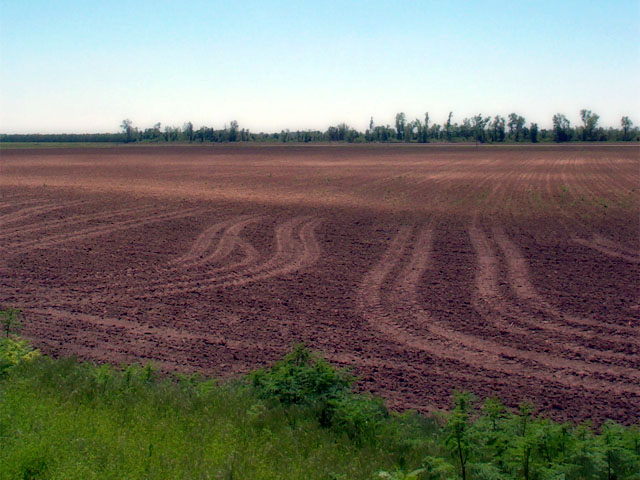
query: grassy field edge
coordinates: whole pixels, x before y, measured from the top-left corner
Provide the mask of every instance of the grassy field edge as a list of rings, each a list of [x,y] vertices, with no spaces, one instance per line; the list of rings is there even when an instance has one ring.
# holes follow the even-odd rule
[[[81,362],[74,358],[55,359],[40,355],[27,341],[7,334],[0,342],[0,479],[141,478],[263,478],[354,479],[387,478],[447,479],[451,478],[602,479],[640,478],[640,429],[607,421],[597,429],[588,424],[562,424],[534,415],[532,405],[522,404],[517,411],[507,410],[497,398],[478,405],[471,393],[455,393],[451,412],[426,416],[413,412],[391,413],[379,398],[353,392],[354,379],[347,371],[334,368],[319,355],[299,346],[273,366],[227,382],[197,376],[159,374],[151,365],[110,366]]]

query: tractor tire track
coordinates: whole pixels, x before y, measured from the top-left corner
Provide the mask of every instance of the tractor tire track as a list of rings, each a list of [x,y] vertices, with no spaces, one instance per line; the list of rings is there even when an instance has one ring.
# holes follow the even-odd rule
[[[227,266],[204,273],[222,273],[211,278],[195,279],[172,283],[159,290],[143,295],[142,298],[174,295],[184,293],[200,292],[210,290],[242,285],[292,273],[316,262],[320,255],[320,248],[315,237],[315,230],[320,223],[320,219],[309,219],[309,217],[297,217],[276,227],[276,251],[270,259],[263,263],[257,263],[255,257],[257,252],[255,248],[245,242],[237,241],[236,244],[245,251],[245,259],[236,265]],[[300,224],[304,224],[298,231],[298,241],[294,237],[294,231]],[[237,266],[242,266],[238,271]]]
[[[65,352],[72,352],[85,360],[118,362],[127,364],[140,362],[141,357],[167,373],[186,366],[202,367],[202,363],[197,364],[178,359],[198,355],[198,343],[208,345],[212,348],[224,348],[237,351],[245,351],[249,348],[256,351],[271,352],[278,349],[272,345],[253,343],[232,339],[212,331],[202,332],[187,331],[172,327],[145,324],[123,318],[115,318],[93,315],[47,307],[23,308],[28,315],[24,333],[31,339],[39,344],[55,349],[59,343],[64,343]],[[392,369],[417,378],[421,377],[423,373],[419,367],[398,357],[390,366],[387,358],[378,357],[366,358],[347,352],[335,352],[325,351],[323,355],[329,361],[343,366],[373,369],[379,371]],[[474,373],[450,370],[446,364],[431,365],[429,376],[432,380],[439,379],[438,383],[450,383],[455,386],[460,381],[476,384],[479,380]],[[515,388],[518,384],[508,377],[495,382],[503,388]],[[159,359],[157,352],[159,344],[163,347],[164,355]],[[420,403],[419,408],[435,408],[435,405]],[[287,351],[282,350],[277,355],[283,356]],[[70,324],[78,327],[70,329]]]
[[[196,246],[183,256],[170,262],[169,265],[153,271],[152,276],[172,275],[172,280],[168,282],[164,279],[140,279],[137,286],[124,285],[124,281],[120,283],[127,292],[144,296],[152,288],[159,288],[167,290],[180,285],[208,279],[212,273],[220,273],[257,264],[260,255],[255,248],[239,236],[242,230],[250,224],[259,221],[259,217],[242,216],[237,218],[215,224],[208,228],[198,237]],[[243,258],[239,261],[215,268],[209,268],[203,271],[201,267],[223,261],[238,249],[243,251]],[[208,249],[210,249],[213,238],[220,230],[225,230],[214,251],[206,255]],[[189,269],[199,269],[194,273],[189,273]]]
[[[123,318],[115,318],[67,311],[57,308],[36,307],[23,309],[29,316],[29,321],[24,332],[27,336],[44,344],[59,342],[64,342],[65,351],[71,351],[85,358],[101,361],[108,359],[111,363],[115,360],[127,363],[134,363],[142,357],[148,359],[165,371],[172,371],[177,368],[194,367],[202,367],[202,347],[235,351],[273,351],[273,346],[237,340],[210,331],[204,332],[197,332],[171,327],[146,324]],[[165,358],[158,358],[159,347]]]
[[[117,222],[113,222],[107,225],[91,227],[71,232],[52,235],[44,238],[11,244],[3,247],[2,249],[13,255],[21,254],[38,249],[45,249],[55,247],[62,244],[89,238],[106,235],[116,231],[140,227],[160,222],[183,218],[194,214],[200,209],[194,208],[190,208],[182,211],[169,213],[162,213],[148,216],[144,218],[136,218]]]
[[[612,390],[622,394],[640,392],[637,382],[628,384],[613,380],[588,377],[585,371],[590,370],[609,377],[610,370],[602,366],[564,360],[560,358],[548,359],[543,355],[505,346],[460,332],[454,332],[442,326],[416,304],[415,294],[411,294],[428,265],[431,236],[430,230],[423,231],[419,237],[410,262],[403,270],[394,288],[390,308],[384,308],[382,304],[382,287],[389,275],[401,260],[407,248],[413,227],[402,227],[377,265],[364,278],[359,289],[358,306],[361,313],[372,326],[393,341],[430,354],[441,359],[456,362],[462,362],[473,368],[478,365],[503,375],[507,374],[522,377],[533,377],[545,382],[552,378],[556,381],[571,386],[579,385],[584,388],[597,391]],[[393,319],[407,311],[411,312],[409,318],[411,323],[416,323],[432,335],[427,336],[411,334]],[[633,371],[636,377],[640,378],[638,371]],[[526,360],[528,364],[523,364],[521,360]]]
[[[549,354],[564,357],[564,353],[571,352],[583,360],[604,363],[614,369],[628,365],[635,371],[638,365],[636,355],[604,348],[597,332],[589,333],[568,326],[558,321],[548,325],[549,311],[540,318],[536,313],[535,322],[524,320],[532,317],[531,313],[525,311],[506,297],[500,292],[498,258],[488,239],[476,225],[470,225],[469,233],[478,261],[475,283],[478,297],[475,302],[476,309],[489,323],[494,325],[502,334],[518,335],[530,342],[535,342],[547,349]],[[619,342],[625,346],[627,351],[638,351],[623,339]],[[583,345],[583,342],[591,343],[597,341],[601,349]],[[508,271],[510,281],[513,285],[512,270]],[[548,332],[554,334],[550,336],[541,332]],[[618,347],[615,343],[609,347]]]
[[[640,380],[640,372],[637,368],[637,361],[633,368],[627,368],[610,365],[601,365],[579,360],[565,360],[562,351],[558,352],[558,345],[551,345],[555,352],[536,352],[510,347],[453,329],[445,323],[427,313],[419,304],[417,293],[417,286],[421,277],[428,267],[432,246],[432,230],[426,229],[420,233],[410,262],[398,277],[398,298],[403,300],[419,325],[425,325],[429,332],[439,337],[462,345],[466,348],[472,349],[479,344],[479,351],[499,351],[503,354],[523,358],[550,368],[562,363],[568,367],[575,365],[579,370],[588,370],[607,375],[612,372],[621,375]],[[564,345],[566,349],[580,353],[584,357],[600,362],[606,353],[587,348]],[[547,363],[546,354],[555,357]],[[624,360],[631,360],[630,356],[624,355]],[[528,338],[528,332],[524,333],[524,338]]]
[[[494,248],[488,238],[474,223],[469,227],[468,232],[477,258],[476,283],[477,298],[475,302],[476,310],[492,323],[501,325],[502,331],[517,333],[525,337],[535,337],[540,335],[540,330],[547,331],[556,335],[561,334],[565,336],[558,341],[562,341],[564,347],[582,356],[595,354],[602,358],[608,358],[612,361],[628,362],[634,358],[627,353],[617,351],[622,347],[626,352],[638,350],[626,337],[621,338],[614,336],[602,341],[600,332],[592,330],[584,331],[584,325],[577,329],[560,320],[548,312],[537,307],[535,317],[541,317],[539,322],[532,323],[526,320],[533,315],[524,311],[517,305],[506,299],[500,290],[499,258]],[[583,347],[579,342],[577,347],[571,346],[576,344],[574,339],[580,339],[587,342],[598,341],[603,348],[599,350]],[[550,340],[543,336],[544,343],[550,346]],[[501,319],[509,319],[508,325]],[[547,324],[549,320],[553,321],[551,325]],[[513,275],[510,269],[508,275]]]
[[[92,221],[100,220],[102,221],[121,216],[127,216],[142,215],[152,211],[151,207],[141,207],[136,208],[130,208],[109,212],[103,212],[88,214],[83,214],[73,215],[68,217],[55,219],[47,221],[39,222],[33,226],[29,224],[8,229],[4,229],[0,235],[1,239],[16,237],[23,235],[60,227]]]
[[[195,352],[189,355],[184,350],[197,341],[203,341],[217,346],[235,343],[212,334],[195,334],[168,327],[157,327],[123,319],[90,315],[50,308],[30,308],[24,310],[29,313],[30,323],[25,332],[29,337],[45,344],[64,341],[65,351],[71,351],[85,359],[100,361],[107,359],[112,363],[116,361],[129,364],[138,361],[142,357],[150,358],[155,365],[166,371],[172,371],[193,364],[186,357],[193,357]],[[161,345],[165,358],[160,360],[156,352]],[[73,329],[74,335],[70,335],[69,325],[78,325]]]
[[[212,264],[223,260],[232,254],[235,248],[241,246],[242,249],[246,251],[247,255],[257,260],[258,255],[255,249],[240,237],[241,232],[250,224],[258,222],[261,218],[257,217],[242,217],[233,221],[230,227],[226,229],[215,250],[211,253],[198,259],[196,259],[191,262],[196,266],[207,264]]]
[[[137,288],[131,291],[139,293],[139,298],[155,298],[161,296],[177,294],[183,292],[199,292],[203,287],[217,285],[223,280],[254,271],[258,271],[263,268],[268,268],[269,261],[259,264],[260,255],[255,248],[239,236],[241,228],[236,228],[234,233],[229,231],[233,226],[226,231],[217,248],[210,256],[211,260],[219,262],[230,255],[237,248],[241,249],[245,254],[241,261],[198,272],[195,276],[186,274],[176,281],[165,282],[159,281],[148,286],[141,290]],[[276,227],[276,237],[277,249],[281,248],[282,237],[292,236],[294,224],[302,220],[298,218]],[[279,251],[276,255],[283,253]]]
[[[601,331],[606,331],[610,336],[622,335],[632,343],[640,344],[637,333],[634,329],[622,326],[607,325],[592,319],[581,318],[563,313],[547,302],[536,290],[531,281],[526,260],[516,245],[507,237],[502,228],[494,226],[493,233],[496,242],[503,253],[508,267],[508,274],[511,288],[518,297],[535,308],[545,312],[559,324],[569,324],[579,327],[595,328]]]
[[[320,258],[322,251],[315,235],[315,231],[323,221],[319,219],[312,219],[303,225],[300,229],[298,237],[300,241],[295,249],[295,254],[292,259],[287,259],[275,268],[269,268],[262,270],[257,275],[244,275],[239,278],[230,280],[221,284],[220,288],[232,286],[236,287],[259,281],[266,280],[270,278],[285,276],[301,270],[316,263]]]
[[[623,260],[627,262],[636,264],[640,263],[640,255],[636,254],[629,249],[610,240],[604,238],[594,233],[591,240],[577,237],[573,237],[572,241],[583,246],[593,249],[607,256]]]
[[[640,248],[633,249],[612,240],[608,238],[596,234],[594,237],[594,241],[598,244],[625,254],[636,257],[636,258],[640,258]]]
[[[13,223],[23,219],[50,212],[75,206],[84,203],[81,199],[76,201],[67,202],[57,205],[46,205],[23,208],[17,211],[4,215],[0,216],[0,221],[5,225],[9,223]]]
[[[258,217],[252,217],[244,215],[239,217],[212,225],[203,231],[196,239],[188,252],[176,259],[168,263],[172,266],[185,267],[193,264],[198,265],[212,261],[212,258],[217,259],[222,259],[229,255],[228,249],[232,242],[228,238],[229,235],[237,236],[243,228],[249,224],[258,220]],[[206,252],[210,249],[216,236],[221,230],[225,230],[225,235],[220,241],[214,253],[205,256]]]
[[[15,208],[24,205],[28,205],[41,204],[45,202],[43,199],[32,198],[18,201],[6,201],[0,202],[0,209]]]

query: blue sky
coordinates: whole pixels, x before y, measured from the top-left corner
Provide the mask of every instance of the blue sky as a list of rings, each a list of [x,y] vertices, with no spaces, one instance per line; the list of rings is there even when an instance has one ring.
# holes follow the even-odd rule
[[[585,107],[601,115],[601,125],[618,125],[623,114],[640,124],[640,1],[436,1],[317,1],[171,2],[153,1],[97,2],[78,1],[2,0],[0,4],[0,132],[88,132],[117,131],[122,119],[129,118],[142,129],[157,123],[180,126],[186,121],[218,128],[234,119],[254,131],[318,128],[343,121],[363,130],[372,115],[376,124],[393,124],[395,112],[404,111],[409,119],[423,118],[425,110],[440,124],[452,109],[455,122],[478,113],[488,115],[518,113],[544,127],[550,125],[553,113],[564,112],[573,123],[579,122],[579,110]]]

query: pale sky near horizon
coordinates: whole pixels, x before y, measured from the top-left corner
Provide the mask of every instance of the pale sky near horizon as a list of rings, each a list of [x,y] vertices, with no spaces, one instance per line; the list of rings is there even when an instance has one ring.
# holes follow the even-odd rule
[[[574,124],[579,123],[579,110],[585,107],[600,115],[602,126],[617,126],[624,114],[640,125],[640,0],[586,1],[312,1],[192,1],[187,3],[162,1],[88,1],[1,0],[0,5],[0,133],[117,132],[124,117],[143,129],[155,124],[181,126],[187,121],[220,129],[233,119],[255,132],[306,129],[323,129],[343,121],[364,131],[372,115],[376,124],[393,124],[396,112],[404,111],[409,121],[429,111],[432,121],[443,123],[451,109],[455,123],[476,114],[507,116],[511,111],[548,128],[554,113],[563,112]]]

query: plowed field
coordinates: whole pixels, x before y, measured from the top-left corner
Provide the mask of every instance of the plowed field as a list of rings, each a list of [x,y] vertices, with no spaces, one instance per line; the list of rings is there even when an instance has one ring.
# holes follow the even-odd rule
[[[25,335],[46,353],[110,362],[152,361],[165,370],[199,371],[226,376],[248,371],[278,359],[297,342],[305,342],[336,364],[353,366],[362,388],[384,396],[392,407],[424,410],[448,407],[452,389],[469,389],[481,397],[498,395],[512,405],[529,398],[543,412],[557,419],[613,418],[628,423],[637,420],[640,403],[640,150],[638,146],[390,146],[303,146],[128,147],[1,151],[0,161],[0,305],[22,308]]]

